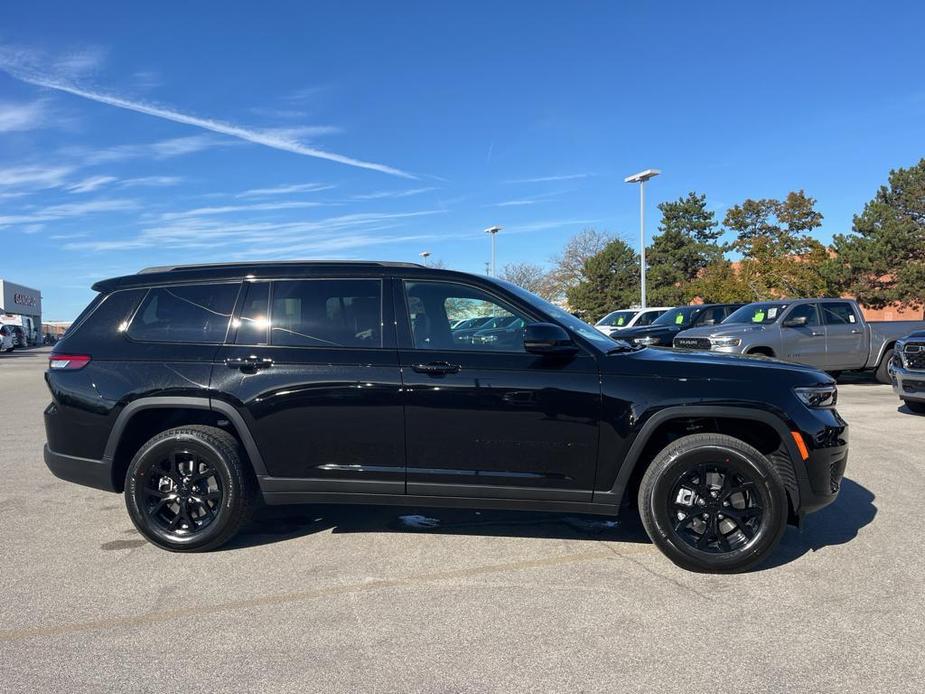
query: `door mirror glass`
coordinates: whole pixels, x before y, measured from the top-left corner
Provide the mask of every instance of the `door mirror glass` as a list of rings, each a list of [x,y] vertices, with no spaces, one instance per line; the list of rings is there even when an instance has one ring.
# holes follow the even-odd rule
[[[523,344],[526,351],[531,353],[547,355],[566,355],[575,354],[579,349],[566,331],[561,326],[550,323],[533,323],[525,326]]]
[[[805,315],[803,316],[797,316],[791,317],[784,321],[783,324],[784,327],[794,328],[799,327],[804,327],[808,324],[808,319]]]

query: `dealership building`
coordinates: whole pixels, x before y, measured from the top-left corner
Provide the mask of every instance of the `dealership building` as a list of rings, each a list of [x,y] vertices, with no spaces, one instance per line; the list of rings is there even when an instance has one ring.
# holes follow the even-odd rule
[[[39,290],[0,279],[0,324],[20,325],[31,343],[40,343],[42,338],[41,303],[41,294]]]

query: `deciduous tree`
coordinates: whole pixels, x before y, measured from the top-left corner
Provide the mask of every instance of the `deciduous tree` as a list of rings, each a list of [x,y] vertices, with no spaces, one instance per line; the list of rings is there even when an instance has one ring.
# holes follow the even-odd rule
[[[639,303],[638,265],[639,257],[627,243],[619,239],[612,239],[602,250],[585,261],[582,268],[580,281],[566,291],[570,307],[581,314],[586,321],[596,321],[612,310],[628,307]]]

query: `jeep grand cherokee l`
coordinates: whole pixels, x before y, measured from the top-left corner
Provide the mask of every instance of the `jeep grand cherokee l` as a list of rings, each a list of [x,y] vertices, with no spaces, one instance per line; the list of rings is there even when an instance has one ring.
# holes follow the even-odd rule
[[[739,356],[677,352],[614,341],[563,310],[502,280],[406,264],[366,262],[275,262],[155,268],[95,284],[98,295],[52,351],[46,378],[53,399],[45,411],[47,465],[55,475],[71,481],[123,494],[131,520],[150,542],[173,551],[208,550],[228,541],[244,523],[258,498],[269,504],[350,503],[526,509],[616,515],[625,500],[636,499],[646,532],[670,559],[687,569],[716,572],[745,571],[772,552],[789,522],[834,501],[847,459],[847,426],[835,410],[836,388],[832,378],[813,368]],[[515,318],[524,324],[519,341],[457,341],[451,327],[457,320],[486,315]]]

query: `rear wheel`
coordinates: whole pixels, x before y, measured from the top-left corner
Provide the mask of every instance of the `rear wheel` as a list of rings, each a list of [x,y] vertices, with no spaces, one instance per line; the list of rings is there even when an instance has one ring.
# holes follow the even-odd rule
[[[894,350],[890,347],[884,354],[882,359],[875,372],[875,377],[878,382],[884,384],[890,384],[891,380],[889,372],[889,365],[893,357]]]
[[[138,531],[155,545],[173,551],[203,551],[213,549],[227,542],[249,518],[256,494],[256,487],[251,470],[243,463],[237,440],[226,432],[213,427],[192,425],[164,431],[146,442],[135,455],[127,471],[125,487],[125,499],[129,514]]]
[[[915,413],[925,414],[925,402],[921,402],[906,400],[904,400],[904,403],[909,410]]]
[[[786,527],[788,509],[785,489],[779,474],[767,458],[754,448],[735,438],[718,434],[697,434],[678,439],[661,451],[646,471],[640,487],[638,500],[641,520],[649,536],[662,552],[677,565],[689,570],[713,573],[731,573],[745,571],[765,559],[777,547]]]

